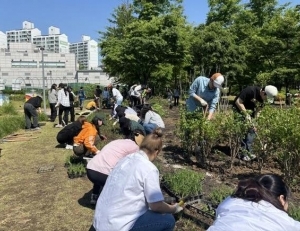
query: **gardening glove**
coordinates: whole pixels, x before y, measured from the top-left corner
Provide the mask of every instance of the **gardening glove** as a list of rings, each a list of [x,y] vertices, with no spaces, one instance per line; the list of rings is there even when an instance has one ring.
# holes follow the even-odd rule
[[[203,107],[207,106],[207,103],[204,99],[200,98],[200,102]]]
[[[119,121],[117,119],[113,124],[114,127]]]
[[[55,106],[55,108],[59,107],[59,103],[58,102]]]
[[[183,209],[183,207],[178,204],[180,203],[177,203],[174,205],[176,209],[174,213],[175,214],[181,212]]]
[[[96,155],[100,154],[101,151],[99,150],[95,153]]]
[[[252,121],[251,117],[248,113],[246,116],[246,118],[247,122],[251,123]]]

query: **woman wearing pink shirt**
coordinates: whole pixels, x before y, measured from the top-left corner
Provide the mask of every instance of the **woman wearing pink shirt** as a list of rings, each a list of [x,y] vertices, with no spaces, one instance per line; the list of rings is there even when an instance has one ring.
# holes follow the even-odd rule
[[[102,148],[101,151],[90,160],[87,165],[87,175],[89,180],[94,184],[90,203],[93,205],[95,205],[99,196],[101,188],[105,185],[106,180],[109,174],[114,167],[120,159],[126,156],[139,150],[139,146],[144,138],[142,131],[136,130],[132,134],[130,139],[121,139],[115,140],[109,143]]]

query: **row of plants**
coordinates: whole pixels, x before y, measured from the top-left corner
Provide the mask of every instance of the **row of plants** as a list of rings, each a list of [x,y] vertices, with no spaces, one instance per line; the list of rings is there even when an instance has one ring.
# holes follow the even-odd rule
[[[217,113],[214,120],[208,121],[203,118],[203,113],[199,112],[188,112],[181,110],[180,114],[179,133],[182,143],[182,145],[185,150],[185,156],[188,157],[195,154],[200,165],[206,168],[211,162],[211,155],[214,151],[216,146],[223,144],[228,146],[230,151],[230,156],[231,170],[237,157],[242,154],[247,156],[247,153],[242,153],[240,148],[242,140],[250,127],[254,126],[256,130],[256,137],[253,146],[254,153],[257,157],[258,161],[258,169],[252,169],[261,171],[267,162],[271,160],[279,163],[280,169],[288,183],[294,182],[299,177],[300,167],[299,163],[300,161],[300,125],[299,120],[300,114],[300,110],[295,107],[281,109],[276,107],[266,106],[261,112],[259,117],[250,123],[246,122],[239,114],[228,111]],[[254,168],[252,165],[248,167]]]

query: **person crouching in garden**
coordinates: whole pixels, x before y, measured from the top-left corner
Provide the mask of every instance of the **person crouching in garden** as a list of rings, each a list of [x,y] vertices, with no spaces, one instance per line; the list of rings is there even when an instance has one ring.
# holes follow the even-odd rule
[[[38,96],[32,97],[24,103],[25,124],[25,129],[29,129],[38,130],[40,129],[38,122],[38,112],[39,110],[40,112],[41,104],[43,100],[41,96],[37,95]]]
[[[84,122],[82,129],[78,135],[74,137],[74,139],[73,150],[75,155],[80,157],[85,156],[93,156],[99,153],[100,151],[96,146],[99,141],[101,140],[105,140],[107,138],[103,135],[101,135],[100,128],[103,125],[105,125],[104,117],[98,115],[93,118],[91,122]]]
[[[141,122],[146,132],[146,134],[148,134],[152,133],[153,130],[158,127],[163,128],[165,128],[165,125],[161,117],[158,113],[154,112],[151,106],[149,105],[144,105],[142,109],[141,116],[142,121]]]
[[[264,106],[264,102],[268,100],[273,103],[275,97],[278,93],[277,87],[270,85],[263,87],[253,86],[249,86],[243,89],[238,96],[234,99],[233,106],[233,110],[241,114],[249,125],[250,126],[248,132],[245,136],[241,145],[242,152],[241,154],[241,158],[246,161],[251,161],[249,160],[254,159],[257,157],[253,154],[252,147],[253,143],[256,136],[256,129],[252,123],[252,119],[256,117],[260,109]]]
[[[73,149],[73,141],[74,137],[78,135],[82,129],[84,122],[86,122],[86,117],[84,116],[79,116],[77,120],[74,122],[66,126],[61,130],[58,133],[56,138],[58,143],[66,145],[65,148],[68,149]]]
[[[92,100],[91,101],[87,103],[86,108],[88,110],[92,111],[96,109],[98,110],[99,108],[97,105],[97,100],[94,99]]]
[[[125,113],[124,116],[120,117],[119,119],[120,129],[122,134],[126,137],[130,136],[131,133],[135,130],[140,130],[145,137],[146,133],[146,132],[143,126],[137,122],[133,120],[131,120],[125,117]]]
[[[288,208],[288,201],[290,194],[289,188],[279,175],[272,174],[261,175],[261,176],[240,181],[234,193],[223,201],[218,207],[216,211],[216,219],[212,226],[207,231],[268,231],[300,231],[300,223],[289,216],[287,212]]]
[[[152,163],[157,157],[162,149],[162,130],[159,128],[149,135],[144,138],[140,146],[140,150],[136,152],[126,156],[119,161],[110,173],[107,179],[104,187],[99,197],[96,205],[93,226],[90,230],[103,231],[123,231],[134,230],[139,231],[143,230],[160,231],[170,231],[174,229],[175,225],[175,220],[172,214],[179,212],[183,209],[178,204],[170,205],[164,202],[164,197],[160,189],[159,172],[156,166]]]
[[[220,88],[222,88],[222,85],[224,81],[224,76],[220,73],[215,73],[209,78],[201,76],[197,77],[194,81],[190,87],[189,92],[189,97],[186,102],[187,111],[192,112],[196,111],[197,109],[202,111],[205,112],[208,110],[208,114],[207,119],[210,120],[212,119],[218,102],[220,97]],[[204,112],[205,116],[207,115]]]
[[[131,133],[131,136],[126,139],[118,139],[111,142],[104,146],[99,153],[88,162],[87,167],[87,176],[90,181],[94,184],[90,203],[95,206],[101,190],[104,186],[108,176],[114,167],[120,159],[126,156],[139,150],[139,146],[144,138],[141,131],[136,130]]]

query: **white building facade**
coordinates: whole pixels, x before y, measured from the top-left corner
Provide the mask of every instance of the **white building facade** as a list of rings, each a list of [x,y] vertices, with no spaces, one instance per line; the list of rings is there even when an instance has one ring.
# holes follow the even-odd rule
[[[7,38],[6,34],[1,31],[0,32],[0,50],[5,49],[7,49]]]
[[[41,31],[39,29],[35,28],[34,29],[34,24],[28,21],[25,21],[24,20],[22,29],[6,31],[8,50],[10,47],[10,43],[23,43],[25,42],[32,43],[34,37],[37,36],[41,35]]]
[[[44,65],[45,87],[50,88],[53,83],[58,83],[62,82],[67,83],[72,83],[76,82],[75,75],[76,77],[76,60],[75,55],[70,53],[68,54],[51,53],[46,51],[42,52],[30,43],[21,43],[17,44],[11,44],[10,51],[0,51],[0,79],[4,80],[6,86],[12,86],[16,83],[21,83],[22,87],[26,87],[43,88],[43,64],[42,59],[44,59]]]
[[[80,69],[90,70],[94,70],[98,68],[99,64],[99,58],[98,43],[94,40],[90,40],[92,39],[88,36],[82,36],[82,41],[78,43],[74,43],[70,44],[70,52],[76,54],[77,60],[79,64]]]

